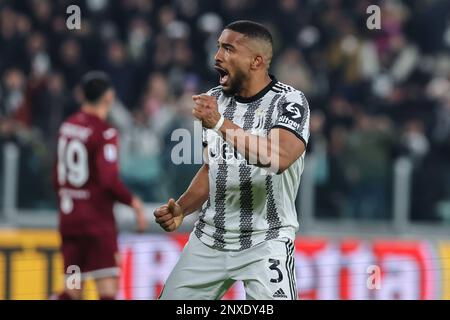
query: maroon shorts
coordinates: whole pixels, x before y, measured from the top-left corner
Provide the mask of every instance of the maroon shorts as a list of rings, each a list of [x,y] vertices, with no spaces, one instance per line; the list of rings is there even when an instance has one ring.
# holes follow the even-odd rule
[[[114,276],[118,276],[120,271],[118,263],[118,248],[116,235],[103,235],[99,236],[86,235],[82,236],[62,236],[62,251],[64,262],[64,271],[66,276],[70,276],[78,266],[83,278],[90,276],[95,279]]]

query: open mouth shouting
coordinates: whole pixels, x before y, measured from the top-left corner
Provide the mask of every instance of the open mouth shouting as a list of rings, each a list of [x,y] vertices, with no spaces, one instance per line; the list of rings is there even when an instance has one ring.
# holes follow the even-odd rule
[[[220,77],[219,80],[220,85],[225,86],[227,83],[229,79],[229,72],[225,69],[217,65],[214,66],[214,67],[217,72],[218,72]]]

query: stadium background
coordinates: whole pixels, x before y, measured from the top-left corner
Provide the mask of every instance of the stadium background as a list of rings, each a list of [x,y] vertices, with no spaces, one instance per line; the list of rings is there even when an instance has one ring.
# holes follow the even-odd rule
[[[149,218],[155,206],[182,193],[199,165],[173,165],[171,133],[178,127],[193,131],[191,95],[216,85],[218,76],[211,67],[218,37],[224,25],[238,19],[252,19],[266,24],[274,34],[275,52],[271,70],[280,80],[302,90],[308,98],[311,110],[311,137],[298,202],[300,230],[296,248],[298,289],[301,299],[450,299],[450,2],[446,0],[411,1],[317,0],[164,0],[98,0],[70,1],[28,0],[10,1],[0,0],[0,299],[45,299],[63,285],[55,200],[50,181],[51,164],[54,156],[56,131],[63,118],[72,113],[80,103],[76,82],[87,70],[102,69],[111,75],[119,98],[111,114],[111,121],[119,128],[121,137],[121,174],[126,184],[145,200]],[[133,233],[133,215],[126,208],[118,206],[116,214],[121,231],[120,246],[123,258],[120,299],[155,299],[192,227],[193,216],[176,234],[163,234],[153,222],[147,235]],[[381,7],[381,30],[368,30],[366,8],[373,3]],[[68,30],[66,9],[71,3],[81,7],[81,30]],[[368,289],[368,268],[371,264],[381,268],[381,289]],[[239,284],[227,295],[227,299],[244,298]],[[96,298],[94,287],[89,282],[86,298]]]

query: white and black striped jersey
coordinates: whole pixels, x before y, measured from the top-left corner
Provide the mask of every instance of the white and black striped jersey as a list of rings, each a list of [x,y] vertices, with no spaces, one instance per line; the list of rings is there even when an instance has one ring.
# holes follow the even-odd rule
[[[247,163],[244,157],[240,154],[217,133],[209,129],[203,129],[203,144],[207,148],[209,159],[209,197],[203,207],[193,232],[202,242],[214,248],[226,250],[243,250],[266,240],[286,237],[294,240],[298,225],[295,201],[304,165],[305,153],[281,174],[271,173],[267,170]],[[250,98],[225,95],[220,86],[212,89],[207,93],[217,98],[219,111],[224,117],[252,134],[266,137],[272,128],[283,128],[292,132],[307,145],[309,137],[309,125],[310,113],[308,103],[302,92],[278,81],[271,75],[272,82],[258,94]]]

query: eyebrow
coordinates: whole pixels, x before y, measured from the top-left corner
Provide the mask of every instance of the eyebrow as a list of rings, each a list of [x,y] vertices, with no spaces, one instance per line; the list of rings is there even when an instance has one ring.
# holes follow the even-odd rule
[[[222,43],[218,41],[217,44],[219,47],[221,46],[225,48],[235,49],[235,48],[232,44],[226,43]]]

